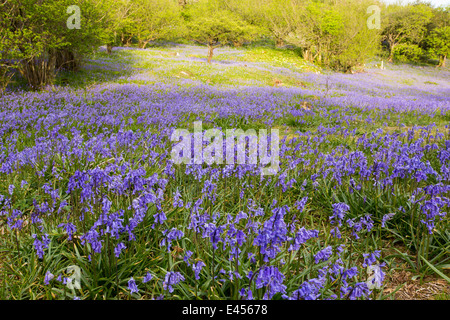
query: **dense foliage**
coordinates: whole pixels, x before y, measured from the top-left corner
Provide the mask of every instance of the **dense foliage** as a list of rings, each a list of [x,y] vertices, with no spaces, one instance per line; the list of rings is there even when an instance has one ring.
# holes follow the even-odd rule
[[[81,60],[87,53],[96,50],[103,40],[104,27],[101,23],[99,6],[88,0],[71,1],[65,0],[50,1],[32,0],[0,1],[0,25],[1,29],[0,56],[0,74],[2,78],[0,90],[4,88],[11,77],[11,72],[18,70],[32,89],[39,89],[53,82],[56,72],[63,68],[76,70]],[[76,4],[82,13],[82,29],[69,29],[66,22],[70,17],[66,10]]]
[[[278,46],[291,45],[300,49],[302,58],[323,67],[346,72],[362,67],[371,58],[380,53],[380,47],[383,42],[389,61],[397,60],[402,62],[433,63],[444,66],[448,55],[449,21],[448,8],[436,8],[421,2],[405,5],[385,5],[376,1],[360,0],[355,1],[331,0],[318,1],[282,0],[228,0],[224,1],[212,0],[183,1],[171,0],[129,0],[109,1],[78,0],[74,1],[62,0],[48,2],[40,0],[1,0],[0,5],[0,25],[2,30],[0,48],[0,90],[7,85],[14,72],[18,70],[32,88],[39,89],[53,82],[55,74],[63,68],[76,71],[86,53],[101,44],[106,44],[109,52],[114,45],[147,47],[149,43],[158,40],[194,41],[208,46],[208,62],[212,60],[214,48],[230,44],[237,46],[264,38],[272,38]],[[70,18],[66,8],[76,5],[80,10],[82,26],[78,29],[68,29],[65,22]],[[368,28],[366,23],[370,16],[367,9],[375,5],[380,9],[380,28]]]

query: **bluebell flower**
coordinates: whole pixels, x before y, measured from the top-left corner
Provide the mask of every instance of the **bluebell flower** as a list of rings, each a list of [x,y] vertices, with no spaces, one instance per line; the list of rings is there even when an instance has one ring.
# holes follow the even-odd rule
[[[332,224],[337,223],[340,227],[342,224],[342,222],[346,213],[350,210],[350,208],[347,204],[343,203],[336,203],[332,205],[333,209],[333,213],[331,217],[330,216],[330,220]]]
[[[165,220],[166,222],[167,218],[164,212],[162,210],[160,211],[154,215],[153,216],[155,219],[155,223],[157,223],[162,224]]]
[[[206,223],[205,226],[203,237],[209,236],[213,249],[215,250],[218,248],[217,245],[221,238],[221,235],[223,231],[224,227],[225,226],[221,226],[217,227],[214,223]]]
[[[181,231],[175,228],[172,228],[169,232],[166,230],[163,231],[163,235],[165,235],[165,236],[161,241],[160,246],[167,246],[168,251],[170,251],[172,241],[174,240],[181,239],[184,235],[185,234]]]
[[[244,298],[246,300],[253,300],[253,298],[254,300],[252,291],[249,287],[248,289],[242,288],[240,291],[240,296]]]
[[[235,221],[233,222],[238,223],[240,223],[238,222],[242,219],[246,219],[248,217],[246,213],[242,211],[240,211],[236,216]]]
[[[344,250],[345,245],[343,244],[342,244],[338,246],[336,250],[337,251],[337,255],[340,256],[340,255]]]
[[[380,256],[381,252],[380,250],[376,250],[372,253],[364,254],[363,253],[364,261],[362,265],[363,267],[367,267],[375,263]]]
[[[185,256],[184,255],[183,260],[188,264],[186,265],[190,266],[190,264],[189,260],[193,253],[192,251],[188,250],[187,249]]]
[[[106,225],[105,232],[111,234],[111,236],[117,239],[119,239],[120,234],[125,231],[127,231],[127,229],[123,225],[124,219],[122,218],[124,213],[124,210],[119,210],[118,212],[109,214],[109,215],[105,222],[103,223]],[[133,228],[131,225],[128,225],[128,231]],[[130,219],[134,222],[136,220]]]
[[[174,192],[174,194],[173,207],[177,207],[182,208],[184,206],[183,201],[181,198],[181,195],[177,187],[175,194]]]
[[[343,272],[342,277],[343,280],[346,280],[357,276],[358,272],[358,271],[357,267],[352,267]]]
[[[241,245],[245,242],[246,238],[246,237],[243,231],[242,230],[238,230],[235,235],[235,236],[238,246],[243,246]]]
[[[72,240],[72,237],[74,233],[75,233],[77,229],[75,225],[69,222],[65,223],[62,223],[58,225],[58,228],[63,227],[65,230],[68,236],[68,239],[69,241]]]
[[[315,263],[317,264],[322,261],[327,261],[330,257],[332,254],[332,247],[330,246],[327,247],[321,250],[315,255],[314,254]]]
[[[341,239],[341,235],[340,231],[338,227],[335,227],[331,229],[330,232],[331,235],[336,238]]]
[[[11,229],[12,230],[16,229],[21,230],[23,225],[23,219],[21,219],[23,212],[17,209],[13,209],[11,214],[7,219],[7,223],[8,225]]]
[[[264,256],[264,260],[266,263],[269,259],[273,259],[281,250],[281,247],[286,240],[288,239],[287,234],[288,232],[286,223],[284,221],[284,216],[289,210],[289,206],[283,206],[281,207],[276,207],[271,210],[273,214],[264,224],[263,228],[258,233],[254,240],[254,244],[260,246],[260,251]],[[274,200],[273,205],[276,205],[276,200]]]
[[[103,197],[102,202],[102,209],[103,213],[108,213],[110,211],[112,203],[107,197]]]
[[[103,240],[99,240],[100,235],[99,234],[96,230],[91,228],[86,234],[81,235],[80,240],[81,238],[81,244],[84,245],[86,244],[86,240],[91,244],[92,250],[96,253],[100,253],[102,249],[102,244]]]
[[[50,242],[50,240],[48,234],[44,234],[42,237],[42,241],[38,239],[37,235],[33,233],[32,237],[36,240],[34,240],[33,245],[36,251],[37,256],[41,259],[43,258],[44,252],[43,250],[47,248]]]
[[[130,290],[130,294],[137,293],[138,293],[139,290],[133,277],[131,277],[131,278],[128,282],[128,289]]]
[[[114,249],[115,256],[118,258],[119,258],[121,251],[127,248],[123,242],[120,242]]]
[[[285,294],[286,286],[283,284],[285,276],[279,271],[277,267],[273,266],[266,266],[260,270],[255,280],[255,284],[257,289],[264,287],[268,287],[263,298],[266,299],[271,299],[275,294],[279,292],[283,294],[284,292]]]
[[[362,218],[361,219],[361,223],[366,226],[366,230],[369,231],[373,228],[373,221],[371,217],[371,215],[366,215]]]
[[[169,291],[169,293],[172,293],[174,290],[173,286],[176,285],[182,281],[186,280],[185,279],[179,272],[168,272],[165,277],[164,281],[163,282],[163,289]]]
[[[371,292],[365,282],[359,282],[355,284],[354,288],[352,288],[350,293],[349,298],[351,300],[355,300],[358,298],[365,298],[369,296]]]
[[[302,283],[302,285],[298,288],[300,289],[295,290],[290,297],[287,298],[290,300],[317,300],[320,296],[320,288],[321,290],[324,284],[325,280],[326,279],[318,278],[313,278]]]
[[[438,216],[441,221],[447,213],[440,210],[445,206],[449,206],[448,199],[443,198],[439,197],[435,197],[425,201],[420,205],[420,209],[425,218],[420,220],[428,229],[430,235],[434,232],[436,216],[437,218]]]
[[[383,228],[384,228],[387,221],[391,220],[392,218],[395,214],[396,213],[388,213],[390,214],[386,214],[382,217],[381,226]]]
[[[304,197],[300,200],[298,201],[294,204],[299,212],[302,212],[307,202],[308,198],[307,196],[305,197]],[[305,181],[306,183],[306,180]]]
[[[202,261],[198,261],[197,263],[192,265],[192,268],[195,274],[195,279],[198,280],[200,279],[199,275],[203,267],[206,266],[204,262]]]
[[[146,283],[150,281],[153,277],[151,273],[149,272],[144,276],[143,281],[143,283]]]
[[[303,227],[296,233],[296,234],[294,238],[293,237],[293,242],[289,248],[290,251],[299,250],[301,245],[305,243],[306,243],[309,239],[318,237],[320,231],[316,230],[308,230]]]
[[[49,271],[47,271],[45,275],[44,282],[45,286],[46,284],[47,286],[54,277],[54,275]]]

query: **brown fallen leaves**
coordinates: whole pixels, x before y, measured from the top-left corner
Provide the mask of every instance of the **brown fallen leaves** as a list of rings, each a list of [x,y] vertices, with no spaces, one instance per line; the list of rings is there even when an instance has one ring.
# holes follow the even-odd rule
[[[387,276],[385,282],[387,285],[384,290],[384,294],[386,295],[395,291],[398,286],[403,285],[394,295],[394,300],[433,300],[435,296],[443,293],[450,294],[450,284],[443,279],[438,279],[434,277],[425,277],[422,282],[418,279],[413,280],[413,273],[404,270],[399,271],[395,271],[389,276]]]

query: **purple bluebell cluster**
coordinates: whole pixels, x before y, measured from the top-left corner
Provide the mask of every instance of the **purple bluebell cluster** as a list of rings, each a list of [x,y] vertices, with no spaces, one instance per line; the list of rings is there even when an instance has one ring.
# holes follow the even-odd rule
[[[428,93],[411,88],[385,84],[373,74],[333,75],[335,87],[323,92],[323,75],[303,74],[314,85],[309,88],[238,87],[224,88],[200,84],[180,85],[161,82],[144,85],[105,83],[86,90],[60,89],[50,92],[5,93],[1,98],[0,217],[6,227],[9,254],[18,255],[30,252],[41,268],[41,283],[65,289],[69,280],[53,281],[52,271],[77,264],[86,280],[79,285],[94,284],[84,290],[104,290],[120,296],[123,291],[146,298],[299,299],[370,299],[383,287],[386,270],[382,245],[385,236],[403,230],[415,232],[402,239],[408,247],[414,247],[408,239],[429,239],[428,234],[439,236],[448,228],[448,210],[450,203],[450,154],[448,89],[439,87]],[[282,136],[280,143],[280,170],[274,175],[261,176],[262,164],[237,164],[237,154],[234,164],[174,164],[170,154],[175,142],[169,140],[174,129],[190,127],[195,120],[202,120],[205,128],[279,128]],[[387,88],[394,88],[393,97],[385,97]],[[306,99],[312,104],[310,109],[301,108]],[[86,291],[71,292],[74,299]],[[53,259],[58,249],[61,260]],[[373,276],[367,281],[368,269]]]

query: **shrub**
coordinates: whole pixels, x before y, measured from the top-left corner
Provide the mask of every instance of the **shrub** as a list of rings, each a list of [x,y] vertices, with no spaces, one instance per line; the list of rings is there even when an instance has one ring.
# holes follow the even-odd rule
[[[402,62],[409,62],[407,61],[416,62],[420,62],[422,58],[423,54],[423,50],[417,45],[413,44],[402,43],[404,44],[400,44],[393,49],[394,53],[393,52],[395,60]]]

